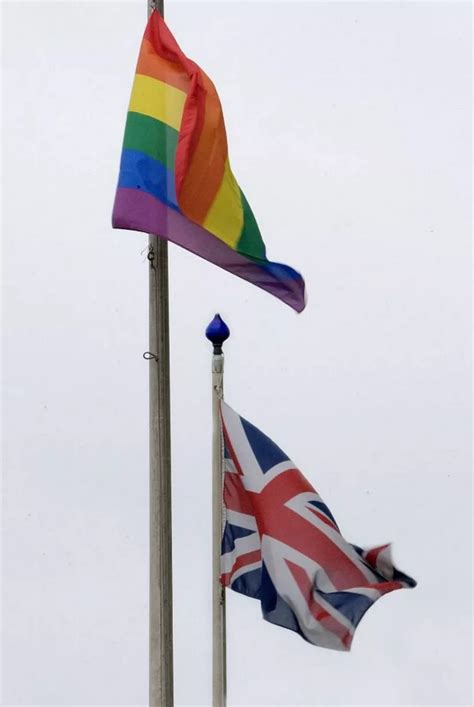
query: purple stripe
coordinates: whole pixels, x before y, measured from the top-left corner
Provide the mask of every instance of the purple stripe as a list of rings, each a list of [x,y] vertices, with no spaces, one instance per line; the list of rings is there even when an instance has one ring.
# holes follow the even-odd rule
[[[298,312],[304,309],[305,303],[304,280],[299,276],[295,277],[295,271],[287,268],[289,276],[285,276],[286,266],[277,265],[268,261],[268,268],[274,268],[273,273],[263,264],[256,264],[237,252],[233,250],[202,227],[190,221],[180,213],[168,207],[149,193],[127,188],[117,189],[112,219],[112,227],[141,231],[162,237],[179,245],[241,278],[246,280],[272,294],[283,301]]]

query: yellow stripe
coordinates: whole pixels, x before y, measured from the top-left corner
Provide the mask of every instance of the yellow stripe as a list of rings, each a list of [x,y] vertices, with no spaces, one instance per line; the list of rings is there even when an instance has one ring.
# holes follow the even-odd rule
[[[129,110],[146,115],[159,120],[177,130],[180,129],[185,100],[186,100],[186,93],[157,79],[136,73],[130,101]]]
[[[231,171],[229,161],[226,161],[223,178],[220,187],[203,223],[203,227],[215,235],[233,249],[235,249],[241,234],[244,219],[240,189]]]

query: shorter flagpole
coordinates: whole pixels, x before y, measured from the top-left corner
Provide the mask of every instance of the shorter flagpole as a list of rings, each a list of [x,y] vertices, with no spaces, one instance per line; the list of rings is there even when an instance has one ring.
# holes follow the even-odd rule
[[[223,509],[223,463],[224,455],[220,406],[220,402],[223,398],[223,384],[224,358],[222,348],[223,343],[230,336],[230,331],[220,315],[216,314],[206,330],[206,336],[213,345],[212,368],[212,404],[213,424],[212,447],[212,516],[213,520],[212,525],[212,619],[213,623],[212,640],[212,673],[213,707],[225,707],[226,703],[226,621],[225,590],[220,581],[220,570],[221,544],[224,520]]]

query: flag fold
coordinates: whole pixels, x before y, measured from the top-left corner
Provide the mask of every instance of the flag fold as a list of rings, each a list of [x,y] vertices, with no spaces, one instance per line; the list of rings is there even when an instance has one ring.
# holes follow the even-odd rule
[[[335,519],[323,500],[283,451],[258,429],[241,417],[223,402],[221,408],[225,449],[224,462],[224,495],[225,523],[222,541],[221,566],[221,581],[223,585],[261,601],[262,614],[267,621],[295,631],[312,644],[338,650],[350,650],[356,627],[367,610],[382,596],[394,590],[417,586],[414,580],[396,569],[392,563],[389,544],[366,550],[347,542],[342,536]]]
[[[150,16],[142,42],[127,117],[118,184],[112,218],[113,227],[141,231],[165,238],[267,291],[300,312],[305,307],[305,286],[301,275],[287,265],[272,262],[267,259],[265,246],[253,213],[232,172],[229,161],[226,134],[221,104],[213,83],[201,68],[184,54],[158,12],[154,11]]]

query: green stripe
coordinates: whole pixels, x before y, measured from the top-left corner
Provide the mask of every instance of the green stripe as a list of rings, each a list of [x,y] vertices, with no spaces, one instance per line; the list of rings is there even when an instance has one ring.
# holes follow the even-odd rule
[[[241,234],[236,249],[239,252],[252,258],[261,259],[266,259],[265,245],[262,239],[256,220],[243,192],[240,190],[243,212],[243,225]]]
[[[124,138],[123,148],[140,151],[159,161],[163,164],[170,170],[174,171],[175,165],[175,159],[178,137],[178,131],[162,122],[151,117],[138,113],[130,111],[128,113]]]

